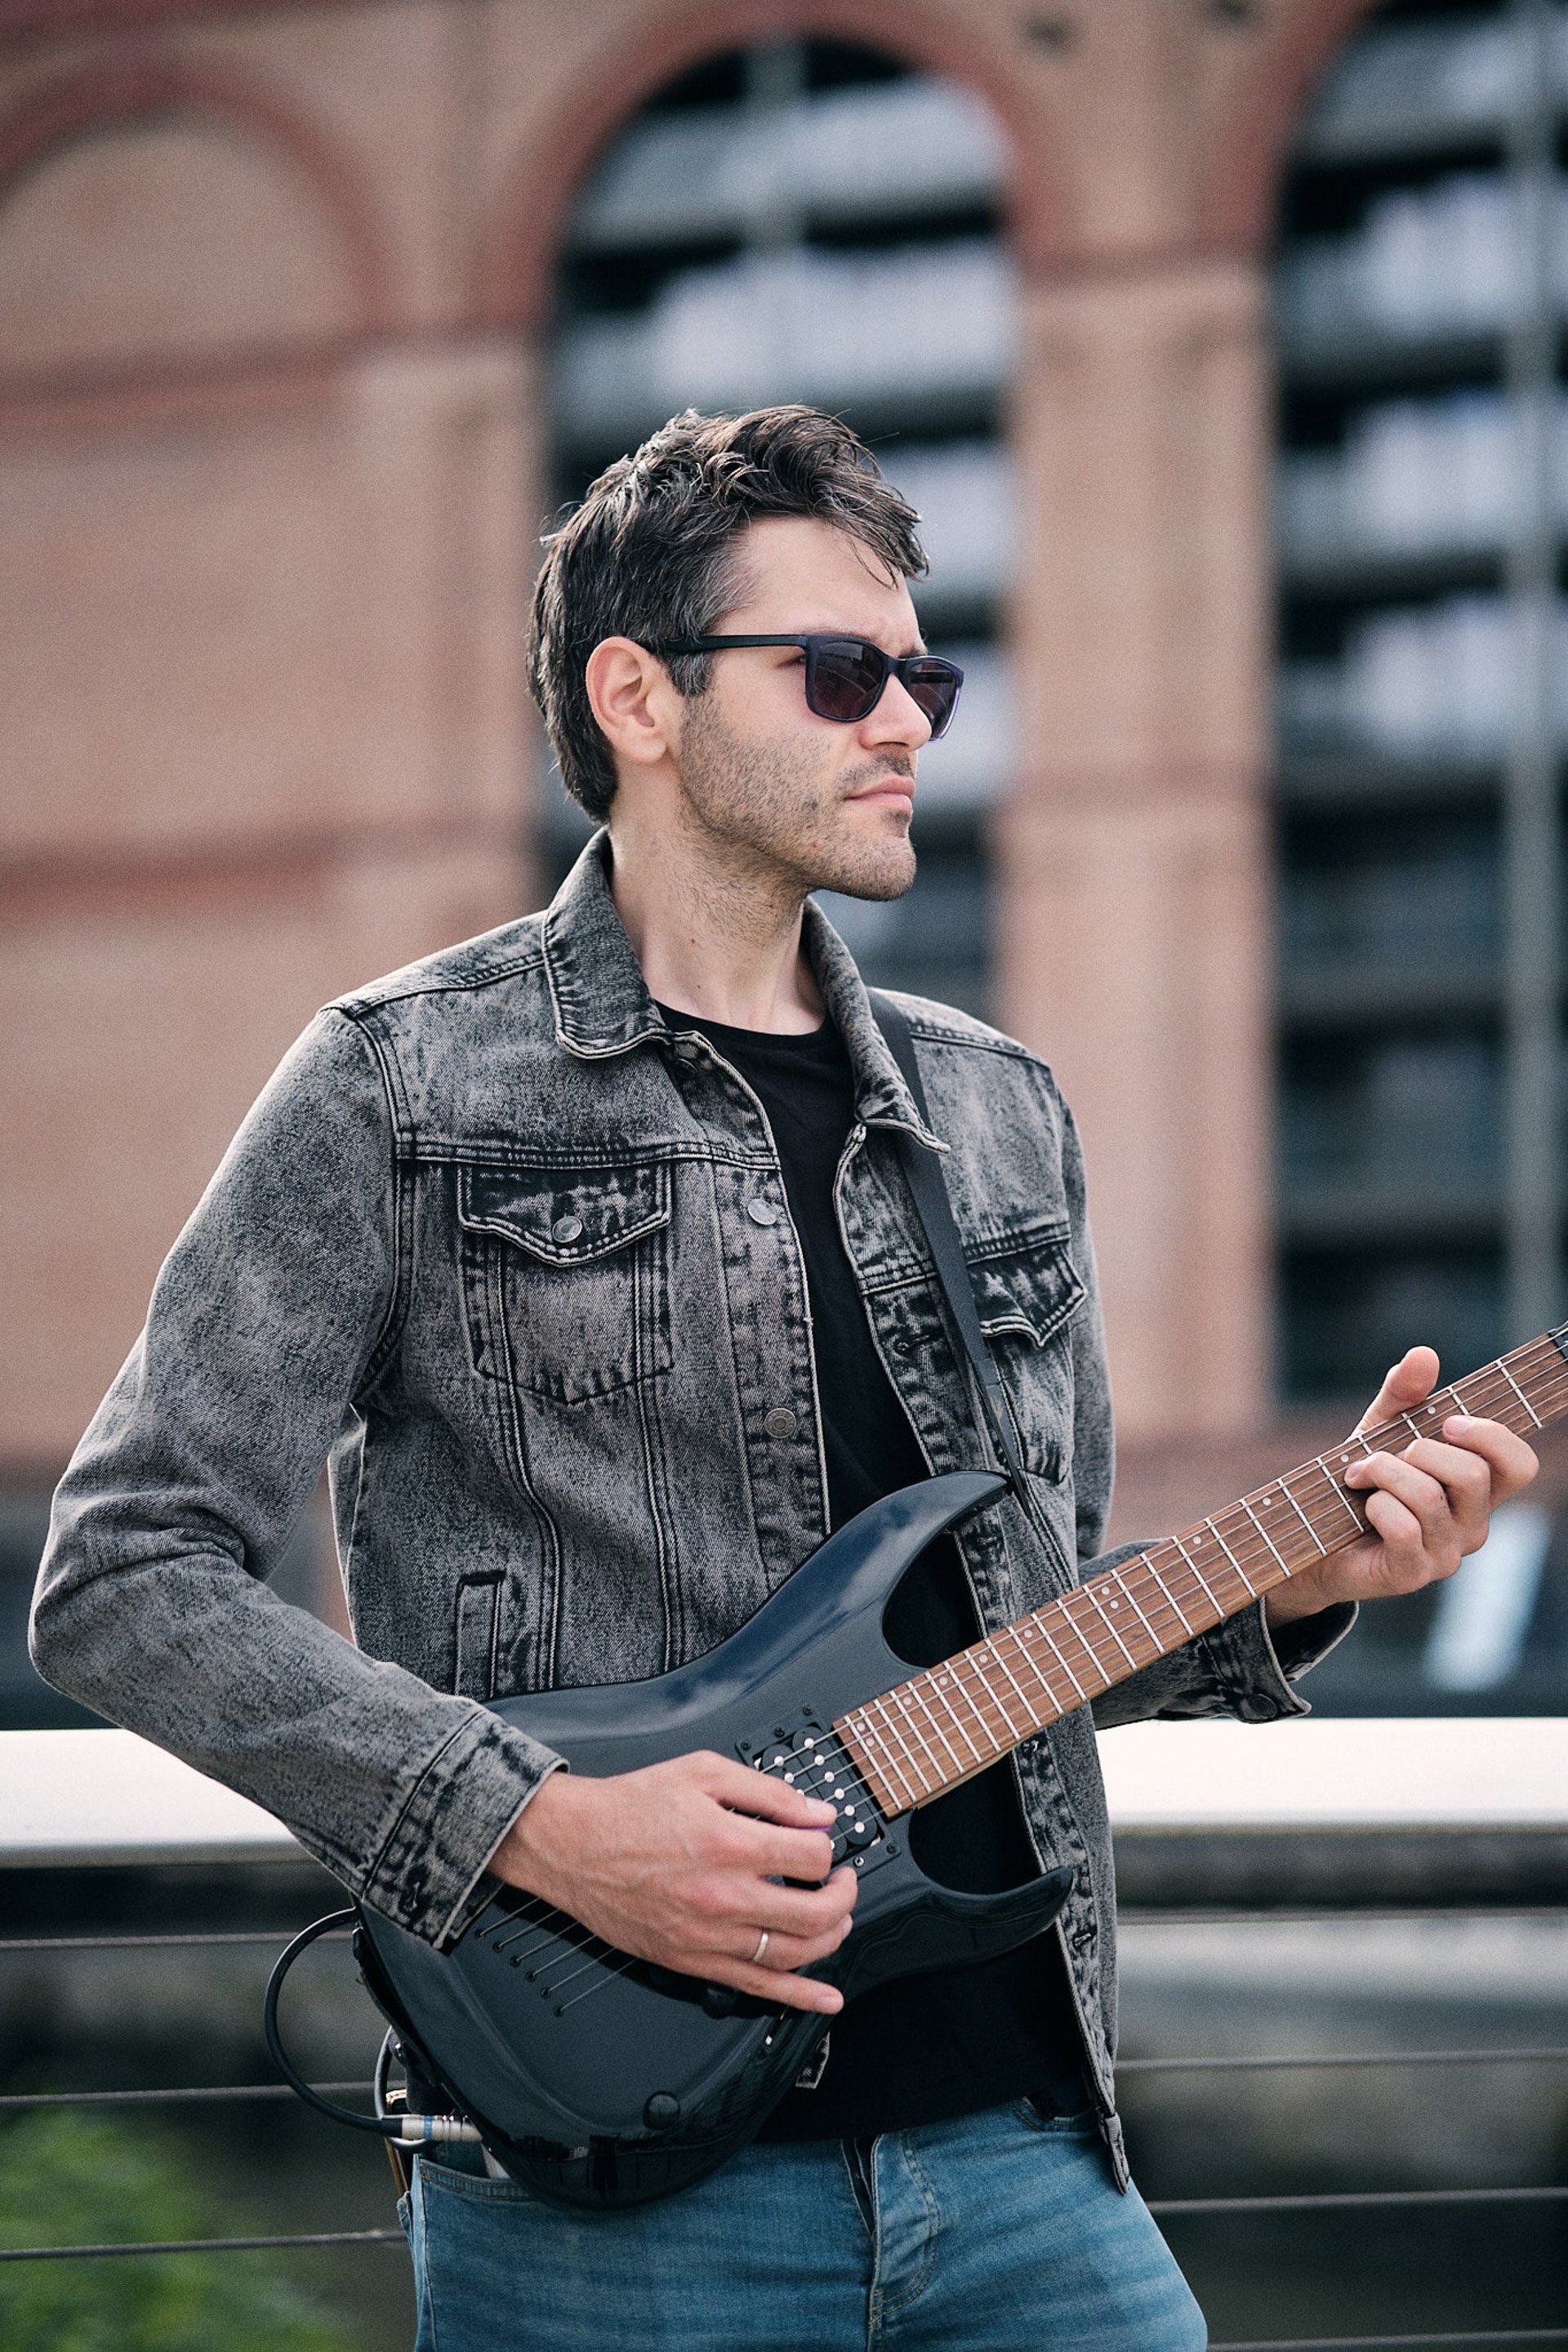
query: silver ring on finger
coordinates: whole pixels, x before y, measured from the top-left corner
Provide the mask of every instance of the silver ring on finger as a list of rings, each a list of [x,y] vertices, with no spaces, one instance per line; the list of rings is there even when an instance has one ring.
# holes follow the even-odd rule
[[[758,1942],[752,1957],[751,1965],[759,1966],[763,1964],[770,1941],[770,1932],[764,1928],[760,1931]]]

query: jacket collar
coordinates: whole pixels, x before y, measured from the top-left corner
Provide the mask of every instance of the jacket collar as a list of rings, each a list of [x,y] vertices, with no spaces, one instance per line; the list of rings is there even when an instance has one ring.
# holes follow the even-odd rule
[[[607,835],[602,828],[586,845],[548,909],[543,925],[543,955],[554,1011],[556,1037],[563,1049],[582,1058],[601,1059],[624,1052],[648,1037],[668,1035],[668,1026],[648,992],[637,957],[614,904],[609,883]],[[865,1123],[907,1128],[932,1149],[945,1149],[922,1120],[873,1014],[868,992],[850,952],[816,904],[808,898],[804,915],[803,945],[830,1016],[844,1039],[855,1079],[858,1117]]]

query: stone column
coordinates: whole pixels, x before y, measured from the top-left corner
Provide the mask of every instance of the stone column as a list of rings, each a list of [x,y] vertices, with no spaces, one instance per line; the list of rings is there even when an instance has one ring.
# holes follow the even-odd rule
[[[1121,1428],[1131,1438],[1243,1431],[1268,1410],[1268,966],[1267,947],[1266,701],[1269,589],[1265,524],[1268,438],[1264,281],[1258,264],[1173,254],[1039,280],[1029,290],[1014,428],[1025,528],[1015,614],[1022,746],[1016,791],[997,817],[999,1017],[1056,1067],[1085,1133]]]

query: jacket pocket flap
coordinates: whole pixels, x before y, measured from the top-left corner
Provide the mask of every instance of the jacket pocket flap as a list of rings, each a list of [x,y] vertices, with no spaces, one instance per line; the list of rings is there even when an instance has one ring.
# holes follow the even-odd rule
[[[982,1327],[987,1336],[1017,1333],[1041,1348],[1068,1321],[1085,1297],[1085,1286],[1071,1260],[1065,1223],[1005,1236],[987,1244],[982,1255],[966,1256]]]
[[[460,1172],[458,1214],[464,1228],[510,1241],[544,1263],[563,1266],[583,1264],[607,1255],[670,1222],[668,1171],[662,1163],[593,1171],[463,1168]]]

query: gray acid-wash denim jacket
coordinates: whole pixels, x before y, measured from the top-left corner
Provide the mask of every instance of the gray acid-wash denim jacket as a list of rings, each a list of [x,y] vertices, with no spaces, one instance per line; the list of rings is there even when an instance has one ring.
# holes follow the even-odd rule
[[[51,1683],[263,1804],[362,1899],[437,1944],[451,1940],[483,1901],[488,1857],[558,1759],[483,1705],[519,1690],[651,1676],[710,1648],[753,1613],[826,1536],[828,1507],[805,1274],[766,1117],[750,1087],[700,1034],[669,1028],[650,998],[609,892],[603,840],[590,845],[550,909],[416,964],[326,1009],[291,1050],[243,1126],[159,1276],[144,1329],[60,1485],[33,1614],[34,1657]],[[992,1459],[897,1160],[896,1129],[936,1144],[1038,1503],[1039,1533],[1009,1498],[958,1537],[978,1611],[992,1628],[1059,1594],[1100,1551],[1112,1483],[1110,1411],[1077,1136],[1047,1067],[1020,1045],[951,1008],[906,997],[934,1134],[923,1127],[843,943],[810,906],[805,948],[856,1073],[857,1115],[837,1181],[840,1224],[882,1360],[936,1473]],[[1114,2157],[1112,1860],[1091,1719],[1075,1714],[1012,1759],[1040,1862],[1076,1873],[1061,1933]],[[1093,1711],[1102,1727],[1156,1715],[1271,1717],[1305,1712],[1254,1610],[1110,1692]],[[274,1596],[267,1584],[327,1460],[354,1643]],[[1289,1653],[1294,1675],[1343,1628],[1333,1612]]]

